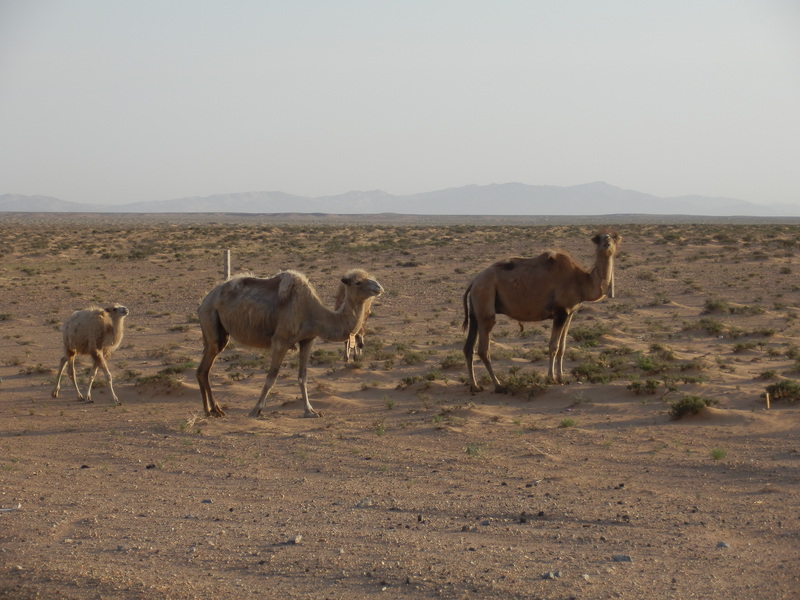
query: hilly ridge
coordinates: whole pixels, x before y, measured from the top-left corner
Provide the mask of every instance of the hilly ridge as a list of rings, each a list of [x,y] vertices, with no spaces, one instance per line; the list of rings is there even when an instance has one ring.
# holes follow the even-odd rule
[[[698,196],[694,195],[664,198],[599,182],[565,187],[513,183],[464,186],[408,195],[394,195],[381,190],[353,191],[337,195],[317,197],[307,197],[276,191],[246,192],[123,204],[105,204],[73,203],[46,196],[27,196],[10,194],[0,195],[0,212],[98,212],[121,213],[293,213],[372,214],[388,213],[430,215],[589,215],[622,214],[741,216],[800,216],[799,207],[760,205],[735,199]]]

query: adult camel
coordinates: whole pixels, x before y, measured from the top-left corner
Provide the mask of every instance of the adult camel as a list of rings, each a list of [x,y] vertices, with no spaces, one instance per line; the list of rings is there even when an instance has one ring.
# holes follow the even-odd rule
[[[492,368],[489,351],[490,333],[496,322],[496,314],[503,314],[522,323],[552,319],[553,324],[549,347],[549,363],[548,380],[563,383],[563,361],[568,331],[573,317],[582,302],[595,302],[613,294],[613,271],[614,259],[622,238],[612,230],[601,230],[591,239],[596,248],[595,265],[588,271],[579,266],[566,252],[548,251],[534,258],[510,258],[496,262],[476,275],[465,291],[463,301],[465,315],[463,327],[467,334],[464,349],[470,388],[474,392],[482,391],[475,378],[473,360],[477,337],[477,352],[486,367],[496,392],[505,392],[506,388],[499,382]]]

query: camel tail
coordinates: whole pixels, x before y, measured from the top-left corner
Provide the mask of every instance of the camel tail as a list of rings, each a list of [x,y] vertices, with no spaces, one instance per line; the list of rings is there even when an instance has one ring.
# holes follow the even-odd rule
[[[464,319],[462,325],[462,331],[466,331],[469,325],[470,319],[470,306],[469,297],[472,287],[472,283],[470,283],[465,292],[463,296]]]

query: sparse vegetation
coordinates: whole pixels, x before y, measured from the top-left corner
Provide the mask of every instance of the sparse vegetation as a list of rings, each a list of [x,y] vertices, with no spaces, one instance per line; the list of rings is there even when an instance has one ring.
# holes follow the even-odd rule
[[[674,420],[678,420],[687,415],[695,415],[702,411],[704,408],[718,404],[719,400],[704,398],[693,395],[687,395],[671,404],[670,414]]]

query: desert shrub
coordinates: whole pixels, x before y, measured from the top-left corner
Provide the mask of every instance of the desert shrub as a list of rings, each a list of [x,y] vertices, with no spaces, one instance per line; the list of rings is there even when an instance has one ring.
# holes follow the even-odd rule
[[[731,312],[730,305],[726,301],[719,299],[706,299],[704,306],[703,314],[727,314]]]
[[[673,351],[668,347],[658,343],[650,344],[650,353],[662,359],[667,361],[671,361],[675,359],[675,355]]]
[[[794,380],[784,380],[767,386],[766,390],[774,400],[786,400],[791,403],[800,400],[800,383]]]
[[[461,353],[450,353],[442,360],[440,364],[442,369],[446,369],[457,366],[461,366],[464,362],[464,355]]]
[[[337,351],[329,350],[320,348],[313,351],[309,361],[312,365],[332,365],[338,362],[341,358],[341,354]]]
[[[705,407],[714,405],[720,402],[714,399],[710,399],[692,395],[688,395],[675,402],[671,403],[670,413],[673,419],[677,420],[688,414],[693,415],[698,413]]]
[[[665,367],[658,359],[657,357],[651,355],[647,355],[643,353],[638,353],[635,360],[637,368],[642,371],[653,374],[663,371]]]
[[[576,378],[594,383],[608,383],[612,378],[611,374],[605,369],[605,366],[596,359],[591,358],[581,362],[572,369],[572,373]]]
[[[508,392],[513,395],[525,392],[530,399],[537,393],[547,389],[547,384],[542,376],[535,372],[520,373],[520,367],[515,366],[510,369],[508,374],[505,379],[505,386]]]
[[[422,363],[425,359],[425,354],[421,352],[412,350],[409,350],[404,353],[403,358],[403,362],[408,365],[413,365]]]
[[[637,395],[645,394],[655,394],[660,383],[656,380],[651,379],[647,379],[643,382],[638,380],[633,381],[626,387]]]
[[[698,323],[699,328],[703,329],[707,333],[710,335],[718,335],[724,331],[724,326],[721,322],[714,319],[708,318],[701,318]]]
[[[161,384],[170,389],[176,389],[180,388],[182,384],[181,380],[176,377],[176,374],[172,368],[165,368],[153,375],[147,376],[140,376],[136,381],[135,385]]]
[[[173,365],[168,366],[160,371],[166,374],[179,374],[183,373],[186,369],[194,369],[197,367],[197,363],[192,360],[189,360]]]
[[[608,328],[602,324],[598,323],[591,325],[582,325],[571,328],[570,335],[574,341],[579,343],[584,346],[589,347],[596,347],[599,343],[599,338],[608,332]]]

